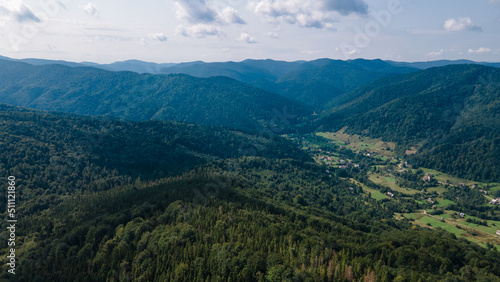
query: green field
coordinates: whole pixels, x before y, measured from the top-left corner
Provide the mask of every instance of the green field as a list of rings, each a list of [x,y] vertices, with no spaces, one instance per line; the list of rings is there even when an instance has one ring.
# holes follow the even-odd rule
[[[439,187],[428,187],[427,190],[429,192],[436,192],[441,195],[442,194],[448,190],[446,188],[442,186],[437,186]]]
[[[378,200],[390,198],[389,196],[377,190],[373,189],[372,189],[361,183],[353,179],[349,179],[353,182],[358,185],[360,185],[365,193],[370,193],[372,198],[376,200]]]
[[[321,132],[317,133],[317,135],[331,140],[338,145],[347,146],[352,149],[361,151],[365,150],[369,152],[377,153],[384,156],[389,157],[395,156],[393,151],[396,145],[395,143],[391,142],[386,142],[380,139],[381,138],[374,139],[364,136],[356,135],[352,135],[344,133],[345,128],[337,132]],[[389,148],[389,150],[386,149]]]
[[[372,189],[368,188],[363,188],[363,190],[365,190],[370,193],[372,198],[378,200],[389,198],[389,196],[377,190]]]
[[[435,179],[440,182],[446,183],[447,179],[451,184],[456,185],[458,185],[458,183],[463,183],[467,185],[478,184],[480,183],[478,182],[477,182],[465,179],[459,177],[455,177],[448,174],[431,169],[425,168],[421,168],[425,173],[429,173],[433,174]]]
[[[404,217],[408,219],[416,220],[419,216],[419,214],[413,213],[409,213],[407,214],[403,214]]]
[[[456,235],[460,235],[464,233],[466,233],[466,231],[462,229],[460,229],[445,222],[443,222],[439,220],[432,217],[426,216],[423,217],[419,219],[419,221],[425,224],[430,224],[431,227],[436,228],[441,228]]]
[[[393,177],[383,176],[377,173],[373,173],[369,175],[369,179],[375,183],[379,185],[380,185],[388,187],[394,191],[397,191],[404,194],[411,195],[418,193],[420,191],[408,188],[402,188],[398,185],[395,182],[395,178]]]
[[[412,213],[402,214],[399,216],[414,220],[414,224],[416,224],[425,227],[440,228],[471,241],[484,245],[488,242],[494,244],[496,248],[500,251],[500,240],[496,234],[496,230],[500,229],[495,224],[500,226],[500,222],[488,221],[488,227],[466,222],[465,219],[458,218],[453,218],[454,211],[446,211],[445,214],[433,216],[422,213]],[[441,216],[445,220],[444,222],[440,220]],[[458,224],[461,228],[457,228]],[[475,217],[469,217],[476,219]],[[475,233],[475,235],[471,234]]]
[[[450,205],[455,204],[453,201],[446,199],[439,199],[437,204],[435,204],[439,207],[445,208]]]

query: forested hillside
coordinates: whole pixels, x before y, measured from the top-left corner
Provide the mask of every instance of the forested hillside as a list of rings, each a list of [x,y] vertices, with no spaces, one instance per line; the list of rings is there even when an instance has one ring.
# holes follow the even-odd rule
[[[338,130],[346,126],[348,132],[362,134],[399,143],[398,152],[402,154],[413,146],[419,149],[417,153],[412,159],[416,164],[434,168],[470,179],[481,180],[500,180],[500,103],[500,69],[475,65],[454,65],[393,77],[381,79],[335,99],[331,105],[341,104],[328,112],[319,122],[320,130]]]
[[[408,222],[393,219],[391,212],[362,192],[361,188],[337,177],[327,173],[319,166],[291,160],[274,160],[251,157],[237,160],[220,161],[187,173],[179,177],[166,179],[155,185],[137,184],[83,196],[70,197],[46,212],[25,214],[19,228],[19,267],[16,276],[19,280],[34,281],[270,281],[381,281],[498,280],[500,275],[500,254],[494,250],[488,250],[446,232],[413,227]]]
[[[224,129],[184,123],[152,121],[144,122],[133,122],[82,117],[61,114],[57,115],[14,107],[0,104],[0,149],[2,153],[0,160],[0,169],[4,175],[17,176],[23,201],[32,211],[48,208],[47,202],[57,195],[80,194],[109,189],[118,185],[132,183],[139,179],[143,181],[151,181],[180,174],[201,164],[220,159],[249,155],[307,160],[308,156],[284,139],[245,133]],[[6,201],[0,201],[0,209],[4,211]]]
[[[271,127],[289,127],[311,112],[307,107],[278,95],[264,91],[226,77],[198,78],[185,75],[162,75],[140,74],[129,72],[112,72],[91,68],[75,68],[59,65],[34,66],[23,63],[0,60],[0,102],[44,110],[58,111],[95,116],[104,115],[139,121],[152,120],[171,120],[209,125],[258,130]]]

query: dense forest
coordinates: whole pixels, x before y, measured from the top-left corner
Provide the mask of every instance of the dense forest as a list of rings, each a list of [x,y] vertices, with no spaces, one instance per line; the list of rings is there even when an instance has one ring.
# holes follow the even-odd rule
[[[328,174],[316,165],[290,160],[272,160],[253,157],[211,163],[177,177],[165,179],[156,184],[138,183],[91,194],[70,197],[44,213],[33,213],[25,216],[19,230],[22,243],[17,279],[31,281],[248,281],[352,281],[362,279],[369,281],[434,281],[442,279],[467,281],[500,279],[500,253],[492,249],[487,250],[444,231],[433,231],[415,226],[411,228],[409,223],[392,219],[392,214],[366,195],[349,189],[350,183]]]
[[[105,119],[98,119],[62,114],[52,114],[9,106],[0,104],[0,149],[3,153],[0,159],[0,168],[4,174],[17,176],[19,183],[23,188],[20,192],[26,204],[30,202],[30,209],[37,210],[48,207],[47,199],[51,199],[50,195],[80,194],[109,189],[117,185],[132,183],[138,179],[150,181],[180,174],[201,164],[220,159],[250,155],[283,158],[290,157],[305,160],[310,158],[285,139],[224,129],[184,123],[152,121],[144,122],[135,122]],[[5,207],[5,201],[0,201],[0,208]]]
[[[416,155],[410,158],[415,164],[433,168],[469,179],[491,181],[500,179],[500,125],[499,120],[500,106],[498,102],[500,98],[500,69],[476,65],[454,65],[438,68],[433,68],[415,73],[381,79],[340,97],[332,102],[340,104],[318,121],[321,130],[331,130],[335,131],[347,126],[347,131],[395,142],[399,145],[396,150],[401,156],[412,146],[420,149]]]

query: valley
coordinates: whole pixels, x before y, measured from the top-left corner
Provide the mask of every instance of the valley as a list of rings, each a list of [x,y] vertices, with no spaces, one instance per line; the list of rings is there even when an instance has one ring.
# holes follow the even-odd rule
[[[395,212],[394,217],[399,220],[406,219],[415,225],[431,228],[439,228],[486,247],[500,249],[500,209],[490,201],[500,196],[500,183],[472,181],[427,168],[414,168],[411,164],[396,157],[393,151],[395,144],[391,142],[385,142],[380,139],[372,139],[365,136],[345,134],[345,128],[337,132],[318,132],[313,134],[303,135],[304,139],[289,137],[292,141],[302,143],[304,149],[314,155],[314,159],[329,171],[346,170],[346,178],[354,184],[362,186],[363,191],[378,201],[384,202],[398,199],[416,202],[415,207],[405,212]],[[472,211],[483,210],[488,212],[470,214],[464,213],[460,206],[447,195],[453,193],[454,189],[478,191],[484,198],[471,207]]]

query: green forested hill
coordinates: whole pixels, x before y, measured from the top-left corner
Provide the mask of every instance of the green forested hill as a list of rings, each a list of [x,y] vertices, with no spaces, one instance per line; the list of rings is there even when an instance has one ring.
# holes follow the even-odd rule
[[[223,77],[197,78],[185,75],[162,75],[140,74],[129,72],[111,72],[90,68],[75,68],[59,65],[34,66],[23,63],[0,60],[0,102],[14,105],[46,110],[92,115],[105,115],[139,121],[152,120],[171,120],[196,123],[208,125],[259,130],[266,127],[295,124],[300,118],[309,113],[308,108],[276,94],[270,93],[232,79]],[[287,118],[283,123],[283,115]]]
[[[262,137],[258,135],[199,125],[159,121],[135,122],[89,118],[79,116],[59,115],[29,110],[0,104],[0,169],[3,175],[13,175],[19,179],[23,201],[32,203],[34,209],[47,207],[42,196],[88,193],[94,191],[110,189],[115,186],[133,182],[137,180],[150,181],[179,174],[196,166],[214,160],[250,155],[307,160],[308,156],[286,140],[270,136]],[[0,210],[5,207],[6,201],[0,201]]]
[[[350,61],[330,60],[326,60],[315,62],[309,62],[315,66],[289,73],[279,78],[271,90],[284,96],[301,102],[319,109],[324,109],[325,104],[334,98],[350,91],[354,90],[375,80],[384,77],[416,71],[414,69],[403,67],[395,67],[381,60],[365,60],[359,59]]]
[[[492,249],[487,250],[444,231],[424,229],[392,218],[392,213],[367,195],[357,186],[351,191],[352,184],[327,173],[319,166],[290,160],[274,160],[251,157],[214,163],[174,178],[166,179],[155,185],[137,184],[88,195],[71,197],[43,213],[25,214],[19,226],[18,243],[19,260],[16,278],[25,281],[286,281],[472,281],[496,281],[500,275],[500,254]]]
[[[393,77],[380,79],[357,90],[335,99],[332,104],[341,104],[327,113],[321,121],[320,130],[337,130],[345,126],[349,127],[347,132],[358,133],[399,143],[399,153],[414,146],[420,149],[412,160],[418,164],[434,168],[467,178],[478,180],[500,180],[500,69],[475,65],[454,65]]]

